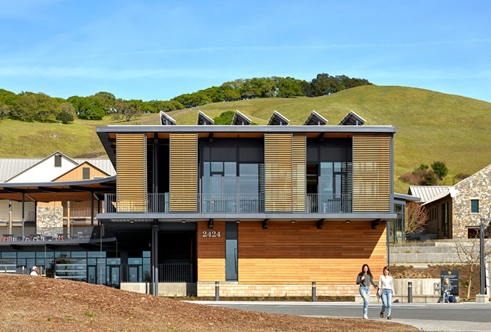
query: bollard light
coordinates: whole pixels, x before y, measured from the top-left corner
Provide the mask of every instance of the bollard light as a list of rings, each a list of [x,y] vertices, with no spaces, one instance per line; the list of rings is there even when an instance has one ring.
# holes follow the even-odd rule
[[[312,302],[316,302],[316,282],[312,282]]]

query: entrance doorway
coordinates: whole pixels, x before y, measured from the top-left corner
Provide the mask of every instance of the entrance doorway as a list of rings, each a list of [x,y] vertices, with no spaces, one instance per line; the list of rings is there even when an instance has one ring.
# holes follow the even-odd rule
[[[196,232],[177,232],[163,232],[159,233],[159,282],[186,282],[191,283],[196,282]]]

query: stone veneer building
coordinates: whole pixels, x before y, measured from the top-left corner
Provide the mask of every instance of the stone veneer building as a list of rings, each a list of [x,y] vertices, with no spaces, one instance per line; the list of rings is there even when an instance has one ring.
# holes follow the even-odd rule
[[[435,237],[439,239],[452,239],[473,238],[479,235],[480,218],[491,218],[491,164],[484,168],[453,186],[436,186],[432,187],[416,186],[410,186],[408,193],[415,196],[420,197],[423,204],[427,209],[429,218],[427,228],[428,233],[436,235]],[[488,226],[485,233],[489,235],[490,229]]]

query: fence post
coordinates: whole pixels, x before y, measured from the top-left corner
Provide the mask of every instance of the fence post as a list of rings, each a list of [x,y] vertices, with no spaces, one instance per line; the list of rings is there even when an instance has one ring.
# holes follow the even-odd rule
[[[412,282],[408,282],[408,303],[412,303]]]
[[[316,282],[314,282],[316,281],[312,282],[312,302],[316,302]]]
[[[217,280],[215,283],[215,301],[219,301],[219,283]]]

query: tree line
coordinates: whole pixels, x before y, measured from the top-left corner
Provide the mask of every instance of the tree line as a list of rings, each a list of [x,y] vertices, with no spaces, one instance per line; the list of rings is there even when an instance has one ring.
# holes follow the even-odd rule
[[[71,123],[75,118],[91,120],[101,120],[105,115],[110,115],[115,119],[123,119],[127,121],[144,113],[157,113],[161,111],[170,111],[204,105],[209,103],[252,99],[257,98],[288,98],[300,96],[313,97],[328,95],[357,86],[373,84],[366,79],[350,78],[344,75],[332,76],[328,74],[319,74],[309,82],[289,77],[276,77],[241,79],[224,83],[220,86],[209,88],[192,93],[180,95],[167,101],[156,100],[146,101],[133,99],[129,100],[122,99],[109,92],[99,92],[90,96],[72,96],[66,99],[55,97],[51,97],[44,93],[22,92],[18,94],[0,88],[0,119],[9,118],[24,121],[54,122]]]

